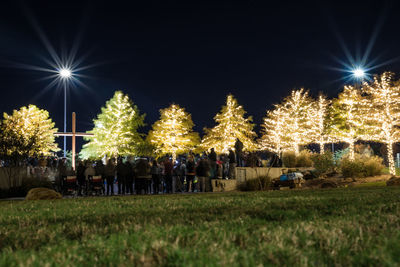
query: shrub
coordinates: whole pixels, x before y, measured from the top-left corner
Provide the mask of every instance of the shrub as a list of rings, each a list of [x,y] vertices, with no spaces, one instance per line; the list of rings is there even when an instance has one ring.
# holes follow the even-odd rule
[[[312,157],[312,153],[311,152],[307,150],[302,150],[296,158],[296,167],[311,167],[313,166],[313,162],[311,158]]]
[[[270,189],[271,185],[271,178],[267,176],[263,176],[258,178],[246,180],[245,182],[241,183],[238,185],[238,189],[241,191],[257,191],[266,190]]]
[[[363,163],[360,159],[356,159],[353,161],[346,157],[340,161],[340,169],[343,177],[348,177],[352,178],[359,177],[364,177],[363,169],[364,169]]]
[[[296,167],[297,160],[296,157],[295,153],[291,151],[287,152],[284,152],[282,156],[282,162],[284,167],[291,168]]]
[[[383,159],[377,156],[373,156],[373,157],[366,158],[364,161],[364,169],[365,175],[366,177],[373,176],[381,175],[385,167],[383,164]]]
[[[323,154],[313,154],[311,157],[312,162],[313,162],[316,173],[319,176],[334,172],[335,170],[335,163],[333,155],[331,152],[328,151]]]
[[[340,169],[343,177],[349,177],[353,178],[358,177],[366,177],[380,175],[385,167],[382,163],[382,159],[376,156],[372,157],[362,157],[356,154],[355,160],[352,161],[346,157],[340,161]]]

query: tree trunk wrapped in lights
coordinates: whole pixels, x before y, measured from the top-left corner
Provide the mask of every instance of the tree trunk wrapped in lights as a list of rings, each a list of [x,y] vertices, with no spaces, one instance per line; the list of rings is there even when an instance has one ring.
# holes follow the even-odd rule
[[[94,135],[84,139],[89,140],[89,143],[85,144],[80,154],[84,158],[101,158],[105,156],[111,157],[132,155],[136,155],[138,152],[138,148],[143,142],[142,134],[138,133],[138,128],[144,125],[144,114],[141,115],[136,105],[134,105],[129,96],[124,94],[120,91],[116,91],[113,97],[107,101],[105,107],[101,107],[101,112],[94,121],[94,129],[88,132]]]
[[[400,87],[394,84],[393,79],[394,73],[386,72],[379,77],[375,76],[373,82],[369,84],[364,84],[363,90],[366,95],[368,106],[368,117],[370,119],[368,124],[372,126],[372,130],[367,134],[365,135],[364,139],[384,143],[387,147],[387,155],[389,166],[390,174],[396,175],[393,151],[393,145],[400,140]]]
[[[360,90],[359,90],[352,86],[345,86],[343,92],[339,94],[338,98],[333,100],[330,111],[329,128],[329,134],[337,140],[349,144],[349,156],[351,160],[354,160],[354,146],[355,142],[361,139],[368,132],[368,128],[366,116],[367,108],[365,100],[362,96]]]
[[[245,118],[246,111],[238,103],[232,94],[227,96],[226,104],[214,118],[217,124],[214,128],[209,129],[205,128],[205,135],[202,141],[201,147],[206,150],[214,148],[217,153],[228,153],[229,149],[234,150],[234,146],[237,139],[239,139],[243,144],[244,150],[251,151],[255,150],[257,148],[254,140],[257,134],[253,131],[254,125],[252,122],[252,117]]]
[[[200,140],[198,133],[193,132],[194,123],[192,122],[191,115],[178,105],[172,104],[170,107],[160,110],[160,119],[153,124],[152,129],[149,133],[147,139],[155,148],[155,152],[159,157],[167,154],[171,154],[174,162],[178,154],[186,153],[195,148],[199,144]]]
[[[18,110],[14,110],[12,115],[4,114],[4,119],[1,125],[0,141],[2,145],[2,153],[7,155],[16,154],[27,156],[50,155],[51,153],[59,150],[55,141],[54,133],[58,130],[53,126],[55,125],[49,117],[49,113],[45,110],[40,109],[34,105],[30,105],[27,107],[23,107]]]

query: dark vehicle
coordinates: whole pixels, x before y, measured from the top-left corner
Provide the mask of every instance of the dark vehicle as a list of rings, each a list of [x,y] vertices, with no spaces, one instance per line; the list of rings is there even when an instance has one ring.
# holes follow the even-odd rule
[[[272,185],[274,190],[279,190],[282,188],[287,188],[287,187],[291,189],[296,188],[300,188],[305,181],[303,178],[303,174],[299,172],[290,172],[286,174],[282,174],[279,178],[272,180]]]

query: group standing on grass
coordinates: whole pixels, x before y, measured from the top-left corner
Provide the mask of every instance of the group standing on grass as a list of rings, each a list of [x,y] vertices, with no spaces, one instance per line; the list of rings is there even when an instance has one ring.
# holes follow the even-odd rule
[[[230,149],[228,154],[217,155],[213,148],[209,153],[200,156],[190,153],[183,157],[179,157],[174,163],[168,156],[160,160],[145,158],[139,158],[135,160],[130,157],[123,158],[121,157],[108,159],[105,165],[101,159],[95,162],[89,161],[79,161],[75,172],[67,168],[65,159],[58,162],[58,176],[56,180],[57,188],[61,191],[65,191],[66,184],[64,182],[68,176],[75,175],[76,177],[79,195],[88,194],[88,190],[90,183],[92,177],[101,177],[102,181],[103,190],[102,194],[109,195],[113,195],[117,192],[119,195],[130,194],[153,194],[183,192],[207,192],[212,191],[211,186],[211,179],[235,179],[235,166],[242,166],[243,159]],[[114,185],[118,190],[114,193]]]

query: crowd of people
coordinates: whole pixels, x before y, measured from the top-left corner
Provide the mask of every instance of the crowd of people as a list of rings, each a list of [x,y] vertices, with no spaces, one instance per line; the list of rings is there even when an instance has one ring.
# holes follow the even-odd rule
[[[173,162],[171,158],[165,157],[160,160],[145,158],[134,159],[130,157],[120,157],[116,159],[112,158],[107,160],[105,165],[102,160],[94,161],[78,161],[75,172],[68,168],[65,158],[57,163],[57,175],[55,182],[57,189],[61,191],[64,186],[63,183],[66,177],[75,175],[79,189],[79,194],[86,194],[89,187],[89,182],[91,177],[101,177],[104,185],[104,195],[125,194],[147,194],[151,193],[156,194],[162,193],[211,191],[211,179],[235,179],[235,168],[237,165],[237,156],[231,149],[227,155],[217,155],[213,149],[208,153],[200,156],[191,154],[180,157]],[[115,187],[118,192],[113,192]]]

